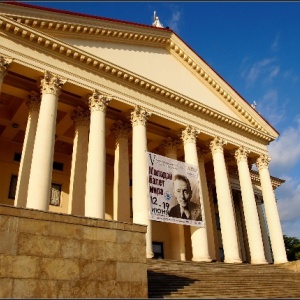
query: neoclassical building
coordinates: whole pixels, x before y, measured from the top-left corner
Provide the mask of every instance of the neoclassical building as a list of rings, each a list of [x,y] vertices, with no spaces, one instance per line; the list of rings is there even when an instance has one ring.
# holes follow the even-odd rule
[[[158,19],[150,26],[15,3],[0,3],[0,179],[0,204],[65,214],[147,225],[146,242],[146,256],[178,260],[209,261],[223,261],[227,263],[283,263],[287,261],[282,231],[274,190],[285,181],[270,175],[267,146],[278,137],[278,133],[270,124],[171,29],[160,27]],[[146,152],[151,152],[199,167],[199,190],[205,227],[196,227],[150,220]]]

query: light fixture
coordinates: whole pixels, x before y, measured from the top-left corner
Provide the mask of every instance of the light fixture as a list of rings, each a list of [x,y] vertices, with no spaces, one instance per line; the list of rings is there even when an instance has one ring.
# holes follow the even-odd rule
[[[18,128],[19,126],[19,124],[15,123],[13,123],[12,126],[14,128]]]

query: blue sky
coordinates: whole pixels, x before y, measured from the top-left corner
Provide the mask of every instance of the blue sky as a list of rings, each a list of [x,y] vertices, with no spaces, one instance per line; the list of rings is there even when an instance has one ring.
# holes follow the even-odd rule
[[[26,3],[87,14],[150,25],[153,21],[153,14],[155,10],[164,27],[168,26],[175,32],[240,94],[250,103],[256,102],[258,112],[278,130],[281,136],[268,147],[271,158],[270,169],[272,175],[287,181],[275,191],[284,234],[300,238],[300,64],[300,2],[183,2],[165,2],[161,1],[153,2],[76,1],[38,2],[25,2]]]

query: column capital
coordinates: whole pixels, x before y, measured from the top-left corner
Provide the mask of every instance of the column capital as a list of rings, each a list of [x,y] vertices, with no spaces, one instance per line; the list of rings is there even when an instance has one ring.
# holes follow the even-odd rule
[[[183,139],[184,144],[191,143],[196,143],[196,140],[197,136],[200,132],[200,130],[199,130],[194,127],[190,125],[188,125],[183,131],[182,129],[181,136],[182,141]]]
[[[145,126],[146,124],[146,122],[151,115],[151,113],[147,110],[146,109],[141,107],[141,106],[136,105],[134,109],[131,113],[131,120],[132,126],[141,125]]]
[[[235,151],[235,158],[237,163],[238,163],[242,161],[248,162],[247,161],[248,154],[251,152],[249,150],[242,146],[240,148]]]
[[[210,143],[210,147],[212,154],[217,153],[223,153],[224,149],[223,150],[223,146],[227,144],[227,140],[226,142],[223,138],[216,136]]]
[[[44,73],[44,77],[42,78],[41,79],[41,92],[43,95],[46,94],[50,94],[54,95],[58,97],[60,95],[62,86],[64,85],[67,80],[56,75],[46,70]]]
[[[177,151],[181,142],[179,139],[174,139],[170,137],[167,137],[167,138],[163,140],[160,146],[161,150],[165,153],[163,154],[172,153],[178,154],[177,153]]]
[[[39,111],[41,100],[40,94],[37,92],[33,90],[32,90],[28,96],[28,98],[26,102],[26,104],[29,110],[29,112],[32,112]]]
[[[84,108],[80,106],[78,106],[70,113],[70,117],[73,122],[75,125],[76,126],[89,126],[90,120],[90,114],[89,110]]]
[[[115,138],[116,139],[123,138],[127,139],[129,134],[131,130],[131,127],[129,123],[119,120],[113,124],[112,125],[110,128],[110,130],[112,134]]]
[[[5,75],[8,69],[10,64],[12,63],[13,59],[11,58],[6,57],[2,56],[0,56],[0,79],[2,76],[2,79]]]
[[[204,161],[206,156],[209,152],[209,150],[201,147],[199,146],[196,147],[198,158],[199,161]]]
[[[93,94],[89,96],[88,101],[89,107],[91,112],[94,111],[101,111],[105,112],[108,104],[112,99],[112,97],[107,95],[102,95],[98,90],[94,89],[93,92]]]
[[[256,165],[258,169],[259,170],[268,168],[269,163],[271,160],[271,159],[268,155],[264,154],[263,154],[257,159],[256,164]]]

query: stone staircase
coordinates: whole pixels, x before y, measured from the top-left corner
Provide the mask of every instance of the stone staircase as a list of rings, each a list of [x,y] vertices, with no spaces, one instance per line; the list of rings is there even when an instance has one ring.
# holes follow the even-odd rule
[[[249,298],[300,298],[300,272],[296,272],[288,269],[283,265],[271,265],[229,264],[218,262],[205,263],[195,262],[184,262],[178,261],[147,259],[148,271],[148,298]]]

